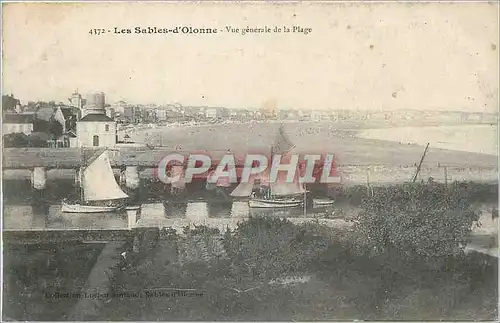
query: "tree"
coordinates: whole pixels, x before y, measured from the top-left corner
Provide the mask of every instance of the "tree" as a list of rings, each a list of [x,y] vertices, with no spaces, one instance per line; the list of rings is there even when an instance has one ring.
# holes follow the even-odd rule
[[[15,109],[15,107],[21,102],[12,95],[3,95],[2,98],[2,108],[3,112],[16,110]]]
[[[23,133],[8,133],[10,134],[6,134],[3,136],[4,146],[5,148],[24,147],[28,147],[29,145],[28,137]]]
[[[462,253],[470,234],[473,222],[478,220],[479,214],[472,211],[467,196],[467,187],[455,182],[450,186],[434,183],[407,184],[375,190],[374,194],[365,198],[362,205],[363,209],[358,216],[359,223],[358,228],[365,239],[366,246],[372,255],[388,254],[392,256],[396,254],[404,260],[411,262],[421,261],[431,266],[439,266],[445,258]]]
[[[63,133],[63,127],[60,123],[55,120],[52,119],[49,124],[48,132],[53,138],[57,138],[61,136]]]
[[[355,231],[361,241],[361,252],[377,260],[381,266],[379,286],[374,295],[374,309],[378,308],[399,290],[398,283],[402,277],[419,282],[424,281],[427,274],[438,277],[440,273],[445,273],[453,269],[455,256],[462,255],[472,228],[473,222],[478,220],[479,214],[472,211],[468,200],[470,193],[467,186],[460,183],[454,183],[450,186],[430,182],[426,184],[422,183],[410,183],[398,186],[379,188],[375,190],[373,196],[366,196],[362,203],[363,211],[358,214],[358,224]]]
[[[40,132],[34,132],[27,136],[28,144],[28,146],[31,147],[44,148],[48,146],[48,140],[50,140],[50,135],[46,133]]]

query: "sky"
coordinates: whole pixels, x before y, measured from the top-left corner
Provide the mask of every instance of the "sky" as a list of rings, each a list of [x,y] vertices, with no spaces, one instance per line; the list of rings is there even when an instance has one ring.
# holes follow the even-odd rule
[[[23,102],[30,100],[65,101],[76,88],[82,94],[103,91],[109,103],[124,100],[131,103],[143,103],[221,106],[232,108],[259,108],[272,102],[277,108],[379,110],[415,109],[422,110],[457,110],[477,112],[496,112],[498,108],[498,4],[480,3],[384,3],[368,4],[340,3],[264,4],[229,4],[220,2],[199,4],[187,3],[11,3],[3,5],[3,94],[13,94]],[[218,34],[113,34],[114,27],[133,29],[137,26],[173,29],[177,26],[191,26],[195,28],[217,28]],[[245,34],[227,32],[226,27],[247,28],[295,26],[313,29],[307,35],[302,32]],[[101,35],[90,35],[89,31],[96,28],[112,31]]]

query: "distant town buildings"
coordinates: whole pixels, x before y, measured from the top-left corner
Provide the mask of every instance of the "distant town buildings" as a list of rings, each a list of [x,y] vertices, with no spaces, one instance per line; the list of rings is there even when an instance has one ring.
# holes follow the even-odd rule
[[[135,123],[139,122],[139,118],[140,116],[138,112],[138,109],[134,106],[125,106],[123,112],[123,120],[128,123]]]
[[[204,112],[205,113],[205,117],[209,119],[214,118],[218,117],[217,116],[217,109],[213,108],[206,108]]]
[[[264,103],[260,108],[232,109],[210,106],[184,106],[178,103],[165,105],[145,104],[130,104],[124,101],[115,102],[112,106],[106,104],[106,95],[102,92],[95,92],[83,98],[76,90],[70,97],[67,104],[61,103],[37,101],[23,104],[11,94],[2,96],[3,131],[9,147],[36,147],[32,144],[36,142],[37,147],[111,147],[117,145],[117,131],[119,123],[121,129],[133,129],[133,124],[144,124],[151,128],[155,123],[166,124],[171,123],[179,125],[186,124],[232,122],[243,122],[257,120],[290,120],[306,122],[310,121],[340,123],[349,122],[368,124],[416,125],[494,123],[498,123],[498,114],[477,112],[429,110],[425,111],[407,110],[386,111],[382,109],[378,110],[342,109],[293,109],[277,106],[273,100]]]
[[[109,118],[114,119],[116,117],[116,113],[114,108],[110,107],[106,107],[105,109],[105,113]]]
[[[168,114],[167,108],[165,107],[160,107],[156,109],[156,117],[158,122],[162,122],[167,120]]]

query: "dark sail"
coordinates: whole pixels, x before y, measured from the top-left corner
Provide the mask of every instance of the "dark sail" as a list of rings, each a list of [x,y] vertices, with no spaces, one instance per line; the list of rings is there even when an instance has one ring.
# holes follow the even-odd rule
[[[294,182],[290,183],[286,182],[284,177],[280,177],[278,174],[278,178],[276,183],[270,183],[270,190],[272,195],[279,196],[284,196],[295,195],[304,193],[304,189],[302,185],[297,181],[297,177],[295,177]],[[283,124],[281,124],[272,149],[272,154],[275,155],[276,154],[285,155],[295,148],[295,144],[293,144],[286,134],[284,130]]]
[[[284,130],[283,124],[281,124],[273,146],[272,147],[272,153],[275,154],[285,154],[295,148],[295,146],[291,141],[286,134]]]

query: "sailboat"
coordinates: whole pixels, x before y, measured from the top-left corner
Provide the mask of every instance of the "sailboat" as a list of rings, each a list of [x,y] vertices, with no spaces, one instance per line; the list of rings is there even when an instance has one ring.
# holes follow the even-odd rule
[[[116,181],[113,173],[107,151],[100,153],[87,167],[82,166],[79,171],[79,180],[80,194],[78,203],[71,203],[64,201],[62,203],[61,211],[67,213],[91,213],[114,212],[122,208],[123,204],[119,204],[125,199],[129,197],[120,187]]]
[[[261,184],[264,184],[265,194],[261,197],[257,197],[254,192],[248,202],[250,208],[284,208],[297,207],[304,204],[306,191],[303,185],[298,182],[289,183],[285,182],[269,183],[269,171],[266,171],[261,178]],[[282,124],[279,129],[275,142],[271,149],[271,156],[278,155],[276,154],[284,155],[294,149],[295,145],[290,141],[285,132]]]

